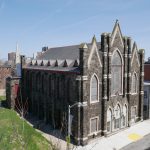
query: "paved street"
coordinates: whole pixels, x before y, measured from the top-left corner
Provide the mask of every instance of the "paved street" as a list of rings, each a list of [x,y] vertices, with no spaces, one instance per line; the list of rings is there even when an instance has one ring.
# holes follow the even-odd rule
[[[136,142],[132,143],[125,147],[120,150],[150,150],[150,134],[145,136],[140,140],[139,140]]]
[[[147,148],[149,147],[150,143],[150,120],[146,120],[146,121],[141,122],[134,125],[129,128],[128,128],[109,137],[105,138],[100,138],[96,139],[87,145],[83,147],[80,146],[76,149],[81,150],[114,150],[118,150],[122,148],[127,148],[124,150],[134,150],[132,147],[132,142],[133,143],[134,143],[138,141],[137,146],[136,145],[134,146],[133,147],[135,147],[135,150],[143,150],[142,149],[142,145],[143,147],[143,148],[148,150]],[[127,146],[131,146],[131,147],[125,147]],[[145,135],[149,135],[148,137]]]

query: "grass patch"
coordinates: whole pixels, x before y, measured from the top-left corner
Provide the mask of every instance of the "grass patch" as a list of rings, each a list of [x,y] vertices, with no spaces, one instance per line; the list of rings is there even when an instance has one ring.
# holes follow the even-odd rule
[[[0,101],[5,101],[6,100],[6,96],[0,96]]]
[[[29,150],[53,150],[54,148],[50,142],[46,140],[43,136],[28,124],[24,121],[24,131],[23,128],[23,120],[21,119],[20,118],[15,111],[8,109],[4,108],[0,108],[0,149],[5,150],[14,150],[18,149]]]

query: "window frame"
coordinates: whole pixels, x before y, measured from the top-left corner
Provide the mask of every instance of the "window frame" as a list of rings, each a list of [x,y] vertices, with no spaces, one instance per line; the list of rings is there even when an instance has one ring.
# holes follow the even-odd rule
[[[131,106],[131,121],[132,119],[136,120],[137,116],[137,106]],[[135,108],[135,114],[133,118],[133,115],[133,108]]]
[[[113,120],[113,113],[112,108],[109,107],[107,110],[107,132],[110,133],[111,133],[113,129],[112,130]],[[109,110],[111,114],[110,118],[111,117],[110,121],[109,119],[108,121],[108,112]],[[109,132],[108,129],[108,123],[110,123],[109,126]]]
[[[138,82],[137,73],[135,72],[133,72],[132,77],[131,91],[131,94],[134,95],[138,93],[137,90],[138,92],[137,85],[138,87]],[[135,76],[135,82],[134,89],[135,87],[134,92],[132,88],[133,88],[133,87],[133,76]]]
[[[99,79],[97,75],[96,74],[95,72],[91,77],[90,82],[90,103],[93,104],[91,103],[95,103],[99,102]],[[92,81],[93,77],[95,77],[97,81],[97,100],[92,100],[92,95],[91,91],[92,85]]]
[[[121,117],[122,111],[120,103],[117,103],[117,104],[114,109],[114,118],[113,127],[114,131],[120,130],[122,126],[121,121]],[[120,127],[116,128],[117,124],[119,126]],[[119,111],[119,115],[118,113]],[[119,108],[119,109],[118,110],[118,108]]]
[[[99,130],[98,128],[99,122],[99,116],[95,116],[95,117],[90,118],[90,135],[95,134],[97,134]],[[92,133],[91,128],[92,120],[95,120],[93,119],[97,119],[96,131],[93,131]]]
[[[122,55],[118,48],[113,52],[112,58],[111,56],[111,97],[116,96],[118,94],[119,95],[123,95],[123,75],[124,67],[124,63]],[[112,82],[113,84],[112,79],[112,65],[113,67],[112,62],[113,57],[116,52],[117,52],[120,57],[121,63],[120,67],[121,65],[121,90],[119,91],[122,91],[118,93],[117,91],[115,95],[114,92],[112,95]],[[114,64],[114,66],[115,66],[115,65]],[[117,66],[117,65],[116,64],[116,66]]]

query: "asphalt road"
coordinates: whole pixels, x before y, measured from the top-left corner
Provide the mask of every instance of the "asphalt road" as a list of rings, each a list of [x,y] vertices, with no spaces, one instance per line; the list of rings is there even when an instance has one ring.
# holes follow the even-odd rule
[[[150,150],[150,134],[146,136],[145,136],[140,140],[138,140],[138,141],[128,145],[121,149],[122,150]]]

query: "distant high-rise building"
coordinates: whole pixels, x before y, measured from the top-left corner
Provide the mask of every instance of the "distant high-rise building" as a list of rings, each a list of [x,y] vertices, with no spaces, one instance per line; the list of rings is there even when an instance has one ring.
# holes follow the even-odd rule
[[[15,61],[16,57],[16,53],[15,52],[11,52],[9,53],[8,54],[8,61]]]

